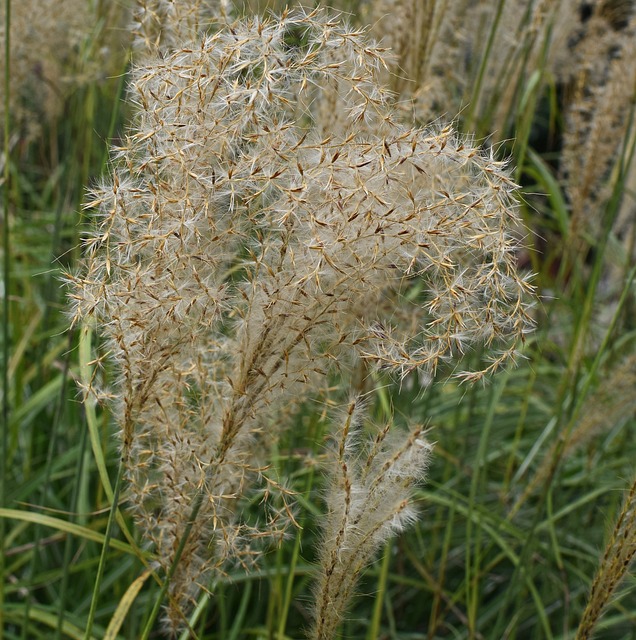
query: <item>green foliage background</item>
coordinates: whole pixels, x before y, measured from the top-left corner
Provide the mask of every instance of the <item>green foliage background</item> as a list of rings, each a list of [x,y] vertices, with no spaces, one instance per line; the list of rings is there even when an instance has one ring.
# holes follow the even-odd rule
[[[633,478],[636,454],[633,268],[609,271],[618,242],[611,225],[625,192],[625,179],[633,156],[632,113],[616,171],[609,177],[612,195],[599,213],[601,231],[572,250],[567,199],[558,179],[562,87],[549,83],[536,94],[530,76],[511,120],[510,140],[498,146],[501,156],[514,156],[522,189],[520,205],[532,233],[520,267],[534,270],[539,296],[536,331],[529,339],[520,366],[499,375],[486,386],[434,385],[425,390],[389,385],[376,394],[376,417],[407,413],[431,425],[435,448],[428,481],[418,492],[422,516],[417,525],[386,547],[377,562],[367,570],[341,636],[345,638],[430,639],[573,638],[611,527]],[[77,381],[89,382],[97,366],[110,377],[99,342],[83,329],[69,331],[59,274],[75,265],[81,252],[84,190],[105,170],[110,142],[117,139],[129,115],[123,98],[127,67],[123,62],[118,75],[80,85],[66,101],[63,117],[46,125],[41,137],[28,145],[10,144],[11,122],[5,122],[3,239],[3,359],[2,490],[0,510],[1,571],[0,638],[139,638],[158,596],[161,576],[151,574],[152,551],[143,550],[126,512],[124,496],[114,522],[110,515],[119,452],[107,409],[80,402]],[[273,455],[279,473],[297,493],[299,527],[281,547],[264,554],[258,572],[233,571],[213,585],[214,597],[202,596],[191,620],[191,638],[230,640],[241,638],[303,638],[312,596],[312,566],[323,508],[320,464],[325,438],[321,409],[308,402]],[[636,600],[633,574],[625,580],[597,629],[598,637],[610,640],[636,639]],[[469,109],[459,117],[458,124],[483,134]],[[572,433],[582,434],[580,446],[571,450],[565,445]],[[611,285],[619,292],[612,299],[603,294]]]

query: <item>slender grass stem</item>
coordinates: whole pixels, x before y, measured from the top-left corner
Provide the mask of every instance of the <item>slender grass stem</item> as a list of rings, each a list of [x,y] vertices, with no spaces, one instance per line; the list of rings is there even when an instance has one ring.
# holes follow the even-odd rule
[[[197,604],[188,621],[187,628],[183,630],[178,640],[188,640],[193,637],[192,632],[193,628],[199,623],[202,616],[205,623],[205,617],[204,615],[209,605],[211,598],[211,594],[205,590],[201,595]],[[248,595],[249,600],[249,593],[251,590],[251,582],[247,582],[245,591]],[[240,621],[237,621],[238,625],[240,629]]]
[[[196,521],[199,512],[203,504],[205,493],[201,489],[196,495],[194,499],[190,517],[184,531],[169,569],[163,583],[159,593],[156,598],[154,605],[143,629],[140,640],[148,640],[149,637],[171,583],[172,578],[179,564],[182,555],[184,551],[193,526]]]
[[[108,553],[109,546],[109,542],[111,538],[118,508],[119,495],[124,471],[124,465],[122,460],[120,460],[115,486],[113,492],[113,496],[103,545],[94,585],[94,588],[84,638],[86,640],[90,640],[96,611],[100,593],[102,581],[106,565],[106,557]]]
[[[46,503],[46,495],[50,488],[50,480],[54,459],[54,454],[58,441],[58,430],[64,411],[67,389],[67,383],[70,364],[70,348],[73,342],[74,332],[69,332],[68,340],[69,352],[65,360],[62,382],[57,400],[57,404],[52,423],[46,460],[43,481],[41,485],[40,497],[41,505]],[[34,539],[34,548],[29,572],[32,577],[36,575],[40,562],[40,549],[42,533],[42,528],[39,524],[35,526]],[[31,599],[27,598],[25,602],[24,613],[24,621],[22,633],[23,640],[27,640],[29,625],[29,615]],[[64,614],[63,600],[60,600],[60,615],[57,638],[61,632]],[[75,510],[76,501],[72,499],[71,512]],[[65,571],[64,575],[67,576],[67,562],[63,565]],[[84,441],[84,432],[82,432],[82,441]],[[67,543],[71,540],[71,535],[67,539]],[[61,589],[60,594],[65,590]],[[75,477],[79,478],[79,474]]]
[[[68,586],[70,578],[69,569],[71,562],[72,543],[73,537],[68,535],[65,542],[63,566],[64,570],[59,592],[59,615],[55,638],[57,640],[62,637],[62,630],[65,613]],[[83,424],[79,449],[77,457],[75,479],[70,504],[72,513],[77,511],[79,500],[81,479],[84,472],[84,462],[88,439],[88,431]]]
[[[248,609],[250,597],[252,590],[253,582],[248,582],[244,590],[238,610],[234,618],[227,640],[239,640],[244,626],[245,617]],[[284,635],[279,635],[278,640],[284,637]]]
[[[2,347],[3,351],[2,366],[3,388],[2,415],[2,453],[0,457],[0,506],[6,507],[9,455],[9,426],[10,408],[9,391],[10,323],[11,263],[10,242],[10,102],[10,66],[11,0],[4,0],[5,30],[4,54],[5,58],[4,77],[4,92],[3,153],[4,157],[3,182],[3,295]],[[6,542],[6,527],[4,519],[0,518],[0,640],[4,637],[4,609],[6,576],[5,551],[3,547]]]
[[[480,593],[479,584],[479,576],[481,572],[482,553],[481,544],[482,529],[481,524],[481,514],[475,507],[478,502],[478,495],[486,484],[487,463],[486,455],[490,434],[494,424],[495,412],[508,380],[506,375],[501,375],[491,392],[487,415],[482,428],[478,447],[473,464],[473,470],[468,501],[469,509],[469,516],[466,522],[466,539],[468,543],[466,547],[466,598],[468,605],[468,620],[470,637],[474,637],[477,629],[476,625]],[[477,524],[477,530],[473,533],[473,524],[475,520]]]
[[[380,568],[374,602],[374,606],[367,633],[367,640],[373,640],[380,637],[380,629],[382,614],[382,610],[385,600],[391,556],[393,544],[390,540],[385,546]]]
[[[305,518],[300,522],[300,527],[296,532],[295,541],[291,559],[287,570],[288,576],[284,591],[283,603],[281,609],[277,632],[277,638],[283,638],[285,634],[285,630],[292,600],[292,594],[295,577],[296,568],[300,557],[303,529]],[[305,490],[306,495],[309,497],[313,486],[314,476],[314,470],[313,466],[308,475]]]
[[[468,130],[473,130],[475,127],[479,103],[484,77],[493,48],[501,19],[506,0],[498,0],[494,18],[491,24],[487,42],[483,55],[481,59],[477,77],[474,83],[467,116],[466,121]]]

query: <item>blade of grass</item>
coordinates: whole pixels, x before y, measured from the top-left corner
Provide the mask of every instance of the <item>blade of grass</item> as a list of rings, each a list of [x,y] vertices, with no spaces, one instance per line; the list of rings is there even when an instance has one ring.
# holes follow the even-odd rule
[[[69,535],[66,539],[65,543],[64,556],[62,567],[63,573],[59,593],[59,621],[56,633],[56,640],[61,637],[66,601],[66,595],[69,578],[69,569],[71,565],[71,545],[73,538]],[[81,435],[81,442],[76,462],[76,471],[73,486],[73,491],[70,503],[71,507],[70,511],[74,514],[78,514],[78,510],[80,491],[84,469],[84,462],[87,443],[87,430],[84,428]]]
[[[113,505],[113,491],[108,474],[106,462],[106,454],[103,448],[100,436],[100,429],[95,408],[95,403],[89,400],[83,403],[87,423],[90,437],[91,446],[101,483],[108,501]],[[80,380],[84,390],[88,393],[93,383],[95,373],[92,367],[92,331],[90,327],[84,326],[80,329],[79,346]],[[118,526],[132,547],[139,550],[137,554],[143,562],[144,554],[139,548],[120,510],[117,505],[116,517]]]
[[[304,516],[296,533],[294,547],[288,570],[287,584],[285,585],[284,596],[277,633],[278,638],[284,637],[285,630],[292,598],[292,593],[297,566],[300,556],[301,545],[304,528],[308,515],[305,510]],[[304,490],[304,495],[309,499],[313,487],[315,466],[311,466],[306,478]],[[311,431],[314,435],[311,441],[316,442],[315,436],[316,425],[314,420]]]
[[[49,489],[55,449],[57,442],[58,428],[63,414],[66,396],[66,385],[70,364],[68,354],[65,360],[62,381],[52,422],[43,480],[40,486],[40,504],[44,505],[46,501],[46,494]],[[42,534],[41,527],[36,524],[34,537],[35,539],[33,553],[29,571],[31,576],[35,576],[39,568],[40,553],[40,545]],[[22,639],[26,640],[28,632],[29,609],[31,604],[31,597],[25,598],[24,621],[22,633]],[[59,608],[60,614],[57,637],[59,636],[63,619],[64,608],[63,599]],[[68,335],[68,350],[69,354],[73,338],[72,332]],[[66,577],[68,566],[65,561],[63,568],[64,574]],[[71,512],[75,511],[72,501]],[[71,538],[67,537],[67,544]],[[64,589],[60,589],[62,594]]]
[[[472,520],[474,525],[482,528],[489,538],[501,551],[520,575],[521,581],[531,594],[542,629],[542,638],[552,638],[548,615],[539,590],[532,577],[524,564],[524,558],[515,552],[512,546],[506,540],[503,534],[513,535],[520,543],[525,539],[526,531],[519,529],[514,529],[508,521],[496,519],[496,515],[487,508],[471,504],[465,495],[454,492],[448,492],[449,495],[444,495],[443,488],[429,479],[429,485],[432,489],[420,489],[417,494],[430,503],[443,504],[454,509],[463,516]],[[466,584],[459,588],[457,595],[449,601],[452,606],[460,599],[461,589],[466,590]],[[504,637],[495,630],[489,637],[494,638]],[[495,628],[495,624],[489,624],[488,630]],[[486,574],[490,567],[486,567],[481,575]],[[498,606],[504,600],[499,597]],[[502,616],[506,613],[500,608]],[[467,618],[466,625],[470,624]]]
[[[105,544],[106,539],[105,535],[86,527],[81,526],[62,519],[33,512],[14,509],[0,508],[0,519],[13,519],[28,522],[55,529],[68,534],[96,542],[101,544]],[[138,557],[138,551],[125,542],[113,539],[108,539],[108,545],[112,548]],[[143,552],[147,560],[153,556],[148,552]]]
[[[480,551],[482,530],[479,511],[475,512],[476,522],[476,537],[473,541],[473,522],[472,511],[476,503],[478,491],[486,485],[485,473],[487,469],[486,456],[489,439],[494,420],[495,412],[508,380],[508,375],[502,374],[497,381],[491,393],[485,421],[481,433],[477,452],[474,461],[468,504],[469,514],[466,523],[466,557],[465,561],[466,573],[465,580],[466,582],[469,630],[471,634],[475,634],[478,606],[479,586],[477,577],[480,573],[481,556]],[[475,551],[474,556],[471,559],[471,551],[474,547]]]
[[[80,380],[87,395],[84,405],[92,449],[99,476],[108,501],[113,504],[114,492],[107,471],[105,456],[100,439],[98,422],[95,410],[95,404],[89,396],[93,383],[95,373],[91,367],[91,346],[92,330],[87,326],[83,326],[80,331],[79,346]]]
[[[31,618],[35,621],[45,625],[51,629],[56,628],[58,619],[57,612],[48,610],[41,606],[34,606],[31,611]],[[78,625],[68,621],[64,621],[63,630],[66,637],[76,640],[84,640],[83,631]],[[13,607],[7,607],[6,619],[16,622],[22,618],[21,604],[14,612]],[[90,636],[89,640],[97,640],[97,636]]]
[[[149,570],[144,570],[140,576],[132,582],[119,602],[116,610],[111,619],[104,635],[103,640],[117,640],[117,635],[129,611],[141,589],[152,572]]]
[[[484,76],[493,47],[506,0],[498,0],[494,18],[492,22],[486,46],[480,64],[477,77],[473,86],[473,90],[470,100],[468,113],[466,118],[467,130],[472,131],[475,127],[475,122]]]
[[[4,54],[5,58],[4,79],[4,128],[3,151],[4,158],[3,177],[4,181],[3,190],[3,252],[4,256],[3,265],[3,346],[2,370],[3,382],[3,406],[2,447],[0,477],[0,507],[4,507],[6,503],[9,453],[8,453],[9,439],[8,435],[10,411],[9,406],[9,374],[8,370],[10,354],[9,341],[9,333],[10,311],[9,299],[11,288],[11,260],[9,236],[10,232],[9,214],[10,204],[9,194],[10,172],[10,66],[11,0],[5,0],[4,4],[5,14],[5,40]],[[0,640],[4,637],[4,616],[5,557],[4,549],[0,548]],[[0,519],[0,542],[5,540],[5,523]]]
[[[373,611],[366,636],[367,640],[374,640],[380,637],[380,628],[383,604],[387,586],[388,572],[390,564],[391,552],[393,546],[393,542],[391,539],[385,546],[383,557],[377,584]]]
[[[563,190],[549,166],[533,148],[528,148],[526,152],[527,163],[523,170],[540,185],[547,196],[550,207],[550,213],[555,217],[560,235],[566,242],[570,236],[569,223],[569,217],[568,208]]]
[[[243,592],[240,604],[228,636],[227,640],[238,640],[241,636],[243,629],[243,623],[249,602],[253,583],[248,581]],[[277,636],[280,640],[285,637],[284,633]]]
[[[207,591],[204,591],[199,598],[199,600],[195,608],[188,621],[188,627],[181,633],[179,640],[187,640],[192,637],[192,630],[196,625],[204,612],[205,612],[211,598],[211,594]],[[251,590],[251,583],[248,581],[245,588],[244,593]]]
[[[85,633],[84,640],[89,640],[92,630],[97,604],[99,598],[101,585],[106,563],[106,558],[118,507],[118,503],[121,484],[124,473],[124,468],[123,461],[120,460],[111,507],[109,515],[97,573],[95,580],[92,600]]]

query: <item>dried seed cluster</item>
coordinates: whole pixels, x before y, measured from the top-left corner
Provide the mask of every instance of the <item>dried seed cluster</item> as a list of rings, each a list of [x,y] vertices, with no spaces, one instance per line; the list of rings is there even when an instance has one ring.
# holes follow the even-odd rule
[[[403,529],[417,517],[412,505],[412,488],[415,483],[423,480],[432,447],[424,438],[424,431],[420,426],[405,435],[391,429],[390,422],[383,429],[377,429],[375,437],[365,437],[361,421],[365,409],[359,399],[350,403],[337,436],[337,450],[331,475],[333,481],[327,497],[329,509],[321,552],[321,569],[317,583],[314,625],[309,636],[316,640],[327,640],[334,637],[361,573],[383,542]]]
[[[75,322],[91,320],[99,326],[120,375],[114,392],[130,495],[138,520],[167,568],[189,521],[194,495],[206,494],[174,579],[170,615],[174,624],[183,605],[212,568],[221,568],[228,560],[250,561],[254,542],[278,532],[290,513],[284,499],[259,528],[243,519],[240,503],[256,483],[265,483],[267,494],[275,485],[264,474],[256,443],[271,434],[277,406],[305,395],[334,366],[344,371],[358,358],[403,376],[416,369],[431,379],[441,366],[456,367],[459,358],[473,346],[487,346],[489,355],[482,369],[456,373],[475,381],[511,359],[530,324],[526,299],[531,287],[515,268],[516,242],[508,231],[516,219],[512,184],[503,165],[446,129],[412,129],[397,122],[390,98],[377,80],[386,55],[365,37],[320,12],[296,13],[268,21],[257,18],[235,22],[212,35],[194,36],[169,53],[152,55],[133,74],[129,91],[138,115],[125,144],[113,153],[112,175],[94,192],[95,230],[86,240],[86,264],[72,280]],[[337,112],[332,121],[324,105]]]

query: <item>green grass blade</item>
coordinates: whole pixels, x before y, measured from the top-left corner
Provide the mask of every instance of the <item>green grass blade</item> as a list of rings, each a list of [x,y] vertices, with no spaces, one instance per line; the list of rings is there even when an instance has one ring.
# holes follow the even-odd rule
[[[369,624],[367,635],[367,640],[374,640],[380,637],[380,628],[383,604],[387,588],[388,575],[392,549],[394,544],[390,540],[385,546],[379,573],[374,602],[373,612]]]
[[[5,35],[4,50],[5,63],[4,74],[4,119],[3,154],[4,158],[3,177],[3,281],[3,285],[2,358],[3,395],[2,404],[2,451],[0,457],[0,507],[6,506],[9,456],[9,420],[10,416],[9,401],[9,387],[10,331],[10,307],[9,300],[12,287],[11,283],[10,222],[10,199],[9,195],[10,177],[10,68],[11,0],[5,0],[4,5],[5,18],[4,31]],[[0,547],[0,640],[2,640],[4,632],[4,602],[5,598],[4,587],[6,583],[4,550]],[[5,523],[0,519],[0,542],[5,540]]]
[[[119,602],[116,610],[111,619],[102,640],[117,640],[117,636],[126,617],[145,582],[152,573],[150,570],[145,570],[140,576],[133,581]]]
[[[95,614],[100,593],[101,585],[105,569],[106,559],[109,543],[112,533],[118,507],[119,496],[124,470],[123,461],[120,461],[111,507],[109,514],[103,545],[94,586],[93,595],[86,628],[84,640],[89,640],[92,630]]]
[[[92,330],[87,326],[83,326],[80,331],[79,346],[80,378],[86,397],[84,404],[91,445],[95,462],[104,491],[109,502],[113,504],[114,493],[109,477],[106,465],[106,456],[103,450],[99,433],[99,428],[94,401],[89,394],[93,384],[94,372],[91,366],[91,348]]]
[[[32,523],[51,528],[67,534],[102,544],[106,544],[106,536],[92,529],[72,523],[62,519],[34,512],[2,508],[0,511],[0,519],[7,519],[18,520]],[[119,540],[112,539],[108,539],[108,546],[119,551],[136,556],[138,556],[138,552],[128,544]],[[144,552],[148,559],[152,557],[148,552]]]
[[[58,613],[44,608],[40,606],[35,606],[31,608],[30,617],[33,621],[38,622],[53,630],[56,629],[58,622]],[[67,620],[63,622],[62,630],[65,636],[74,640],[84,640],[85,636],[83,631],[78,625]],[[8,607],[6,614],[7,621],[18,622],[22,617],[22,606],[18,607]],[[98,640],[98,636],[91,635],[89,640]]]

